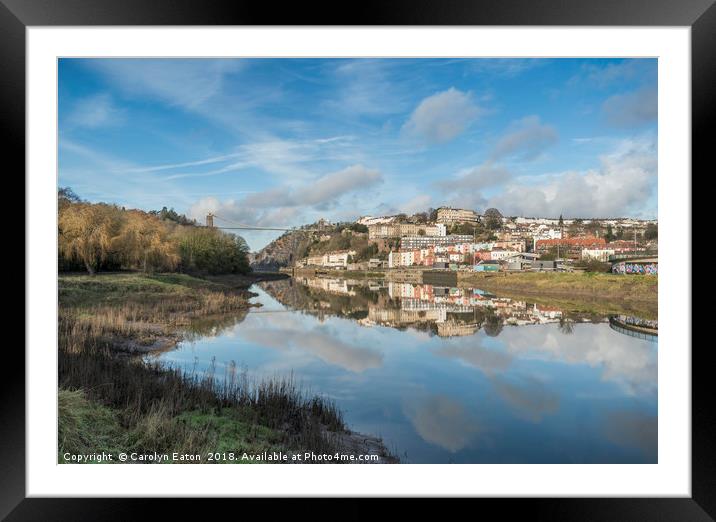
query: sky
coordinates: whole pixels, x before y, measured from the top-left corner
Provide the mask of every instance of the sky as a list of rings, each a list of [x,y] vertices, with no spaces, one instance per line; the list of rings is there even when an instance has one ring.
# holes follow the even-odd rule
[[[58,85],[59,183],[86,199],[146,210],[172,208],[204,223],[206,212],[216,213],[215,225],[292,227],[324,219],[349,222],[359,217],[411,213],[445,205],[482,211],[493,206],[509,216],[584,218],[632,217],[652,219],[657,217],[657,59],[303,59],[60,59]],[[255,251],[282,233],[275,231],[240,232]]]

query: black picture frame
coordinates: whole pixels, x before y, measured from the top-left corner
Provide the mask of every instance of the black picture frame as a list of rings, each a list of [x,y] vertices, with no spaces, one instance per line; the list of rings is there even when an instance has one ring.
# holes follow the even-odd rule
[[[692,76],[692,170],[706,175],[708,154],[713,147],[709,128],[713,128],[716,91],[716,7],[713,0],[540,0],[503,0],[499,1],[441,0],[362,1],[355,4],[335,3],[330,5],[298,3],[274,4],[241,0],[224,3],[195,0],[0,0],[0,113],[6,130],[4,140],[6,158],[14,158],[19,169],[25,169],[25,31],[28,26],[146,25],[371,25],[650,26],[691,26]],[[715,391],[705,351],[692,351],[692,494],[690,498],[488,499],[478,501],[498,509],[502,518],[521,511],[537,518],[587,520],[713,520],[716,516],[716,459],[713,448],[716,438],[716,419],[711,400]],[[6,362],[9,369],[2,380],[0,463],[0,515],[8,520],[125,520],[154,501],[144,499],[27,499],[25,493],[25,385],[23,352],[7,345]],[[346,517],[369,517],[382,508],[369,502],[344,511]],[[206,509],[194,501],[173,499],[164,516],[175,508],[188,515],[193,509]],[[303,509],[295,504],[279,506],[281,511]],[[278,505],[272,504],[271,518],[281,516]],[[422,510],[421,500],[411,504]]]

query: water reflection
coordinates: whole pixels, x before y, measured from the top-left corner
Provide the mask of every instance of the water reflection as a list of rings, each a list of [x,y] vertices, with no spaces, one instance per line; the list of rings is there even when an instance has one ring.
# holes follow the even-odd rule
[[[258,375],[292,372],[312,390],[330,396],[338,402],[353,429],[382,436],[410,462],[651,462],[657,461],[657,344],[610,329],[609,318],[501,297],[480,290],[384,282],[317,278],[266,282],[253,288],[262,307],[202,330],[193,341],[180,344],[179,349],[157,356],[165,362],[181,365],[236,361]]]
[[[471,417],[470,412],[459,402],[442,394],[417,400],[413,400],[405,405],[404,411],[417,432],[423,440],[437,445],[454,454],[468,445],[479,431],[477,424]]]
[[[321,278],[299,278],[288,281],[284,280],[263,283],[262,287],[275,299],[292,308],[314,314],[320,318],[331,315],[358,319],[363,326],[381,325],[401,329],[409,327],[444,337],[465,336],[474,335],[481,327],[489,337],[499,335],[505,324],[518,325],[559,323],[567,334],[576,318],[566,318],[561,310],[554,307],[505,298],[473,288],[440,287],[426,284]],[[594,320],[593,316],[585,315],[576,319],[584,321]]]

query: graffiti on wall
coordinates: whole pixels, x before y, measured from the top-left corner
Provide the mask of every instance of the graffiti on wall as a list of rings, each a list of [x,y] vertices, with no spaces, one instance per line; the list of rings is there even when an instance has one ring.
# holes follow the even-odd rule
[[[658,263],[618,263],[612,266],[612,273],[619,274],[633,274],[654,275],[658,275]]]

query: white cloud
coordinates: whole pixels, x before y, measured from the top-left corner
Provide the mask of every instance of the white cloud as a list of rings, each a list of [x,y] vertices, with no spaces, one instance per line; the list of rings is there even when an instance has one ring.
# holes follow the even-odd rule
[[[568,85],[573,86],[579,86],[583,85],[592,86],[599,88],[605,88],[618,83],[637,80],[656,81],[656,77],[657,69],[655,60],[633,59],[628,59],[620,62],[603,65],[584,64],[579,73],[568,80]]]
[[[338,112],[351,118],[363,116],[373,117],[386,116],[399,113],[404,109],[408,94],[398,78],[393,76],[389,62],[377,59],[359,59],[355,60],[338,60],[333,72],[337,83],[336,96],[325,101],[325,109],[334,112]]]
[[[431,204],[432,199],[430,195],[417,195],[404,203],[400,205],[399,209],[401,213],[412,214],[427,211]]]
[[[607,122],[616,127],[635,127],[647,124],[657,119],[658,111],[658,96],[656,87],[646,87],[632,92],[612,96],[605,101],[602,106],[602,110]]]
[[[103,73],[116,85],[129,94],[148,96],[159,99],[169,104],[186,108],[195,108],[220,92],[224,76],[238,71],[243,65],[242,61],[234,59],[219,60],[171,59],[105,59],[91,61],[92,66]]]
[[[550,60],[544,59],[506,58],[483,58],[479,59],[475,59],[470,62],[471,68],[476,72],[492,76],[515,77],[528,70],[545,65]]]
[[[190,204],[191,200],[185,193],[172,184],[149,173],[136,173],[136,165],[125,159],[91,148],[60,135],[59,144],[59,166],[61,174],[61,183],[74,189],[82,196],[94,201],[102,201],[120,204],[132,208],[142,208],[146,209],[157,208],[167,205],[167,199],[184,204]]]
[[[447,192],[478,191],[489,187],[501,185],[507,182],[512,178],[512,174],[506,168],[489,163],[461,170],[457,175],[450,179],[438,182],[438,186]]]
[[[441,143],[448,142],[464,132],[480,114],[480,109],[474,104],[471,94],[463,92],[451,87],[445,91],[437,93],[422,100],[403,127],[403,131],[410,136],[416,137],[430,143]]]
[[[238,59],[136,59],[109,59],[87,60],[87,65],[102,74],[108,83],[115,87],[126,97],[159,101],[173,108],[177,108],[199,116],[233,133],[248,136],[252,139],[272,139],[274,135],[266,130],[271,124],[277,124],[281,121],[258,115],[256,109],[268,103],[274,103],[284,95],[278,83],[270,89],[255,91],[226,88],[233,77],[244,70],[251,61]]]
[[[523,160],[532,160],[540,156],[546,148],[556,143],[558,139],[558,134],[555,128],[541,122],[538,116],[532,115],[513,123],[508,133],[501,137],[493,149],[491,156],[493,160],[508,158]]]
[[[187,170],[168,173],[164,179],[197,178],[208,177],[255,167],[269,174],[293,180],[301,179],[308,180],[314,176],[314,171],[306,167],[309,163],[333,161],[340,162],[356,162],[362,160],[362,154],[356,152],[351,145],[352,137],[346,136],[333,137],[308,140],[298,140],[278,139],[262,140],[243,144],[224,154],[186,162],[145,166],[134,169],[135,172],[176,171],[181,168]],[[226,164],[208,170],[194,170],[194,167],[222,163]]]
[[[229,220],[235,224],[262,227],[290,227],[303,224],[315,218],[315,210],[320,211],[332,206],[342,197],[364,190],[383,181],[382,175],[379,171],[366,168],[361,165],[356,165],[319,177],[311,182],[305,182],[298,186],[285,185],[250,194],[238,200],[234,199],[221,200],[213,196],[201,198],[188,209],[188,216],[203,222],[207,213],[211,212],[225,220]],[[258,245],[250,244],[252,248]]]
[[[383,178],[380,172],[366,168],[361,165],[355,165],[318,178],[298,188],[293,188],[286,186],[279,187],[248,196],[243,202],[247,206],[256,208],[273,207],[320,206],[334,202],[343,195],[353,191],[363,189],[375,184],[382,182]]]
[[[632,140],[624,140],[613,153],[600,157],[600,168],[586,171],[571,171],[539,178],[519,178],[507,186],[504,191],[490,199],[489,206],[499,208],[505,215],[554,216],[562,214],[566,217],[609,217],[635,215],[656,210],[649,208],[648,203],[656,188],[657,162],[656,145],[652,137]]]
[[[67,121],[71,126],[91,128],[96,128],[122,124],[125,118],[124,111],[115,105],[110,95],[106,93],[100,93],[78,101],[75,103],[67,117]]]

